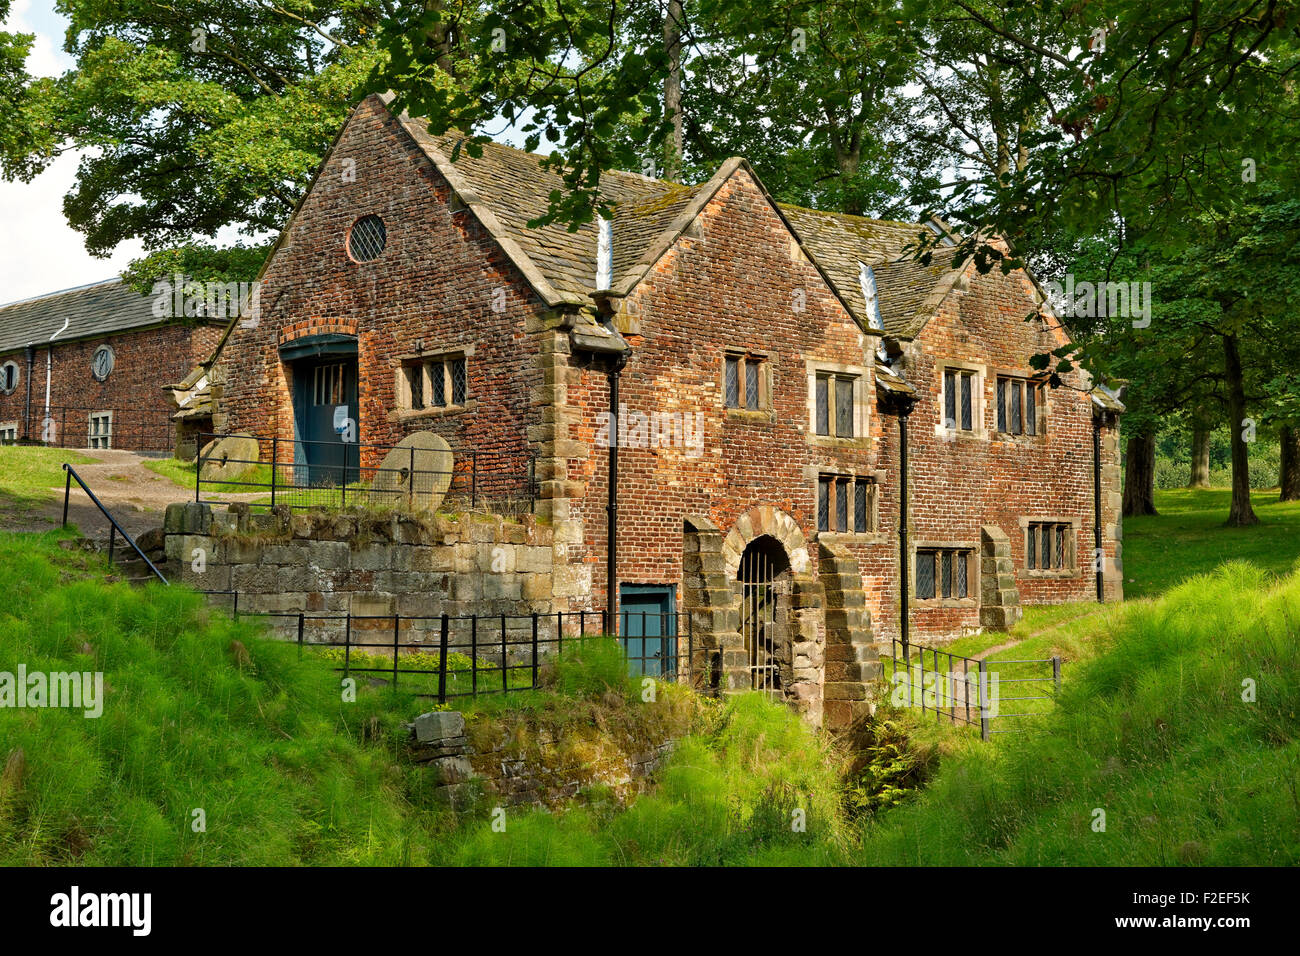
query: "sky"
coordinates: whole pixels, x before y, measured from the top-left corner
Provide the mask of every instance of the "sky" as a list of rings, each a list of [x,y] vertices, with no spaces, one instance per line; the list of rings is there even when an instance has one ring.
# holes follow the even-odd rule
[[[120,244],[108,258],[95,258],[86,251],[82,236],[66,225],[61,202],[74,183],[80,154],[71,151],[56,159],[49,169],[29,183],[0,180],[0,304],[114,277],[133,259],[142,255],[143,247],[137,240]],[[34,75],[56,76],[74,66],[72,59],[61,49],[67,20],[54,12],[53,0],[15,0],[3,30],[36,34],[35,46],[28,60],[28,71]]]

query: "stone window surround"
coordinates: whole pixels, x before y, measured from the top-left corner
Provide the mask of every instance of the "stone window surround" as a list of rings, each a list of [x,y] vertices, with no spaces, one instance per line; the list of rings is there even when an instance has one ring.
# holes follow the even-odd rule
[[[936,391],[937,403],[934,435],[943,441],[958,440],[968,440],[987,441],[990,437],[986,416],[987,402],[985,392],[985,386],[990,373],[987,365],[967,361],[944,359],[936,361],[937,386]],[[950,370],[970,371],[975,373],[972,385],[972,429],[966,432],[960,428],[948,429],[945,420],[945,373]],[[960,416],[960,405],[957,412]]]
[[[1020,530],[1021,547],[1025,549],[1019,573],[1030,578],[1075,578],[1081,574],[1078,559],[1078,542],[1081,525],[1081,518],[1064,515],[1033,514],[1020,517],[1017,522]],[[1027,540],[1028,526],[1032,523],[1066,524],[1069,528],[1065,545],[1064,566],[1059,569],[1028,569],[1027,564]]]
[[[112,448],[113,428],[113,410],[98,410],[89,413],[87,419],[87,448]],[[96,432],[95,425],[96,419],[106,419],[107,428]],[[97,439],[105,443],[102,444],[93,444]]]
[[[16,361],[11,359],[0,363],[0,370],[6,370],[12,367],[13,371],[13,384],[12,388],[5,388],[0,384],[0,394],[11,394],[17,390],[22,380],[22,366]],[[7,370],[4,376],[8,376]],[[1,383],[4,378],[0,378]]]
[[[16,442],[19,435],[20,425],[19,421],[16,420],[0,422],[0,441],[10,440],[10,435],[12,435],[11,441]]]
[[[979,546],[968,541],[923,539],[909,542],[909,565],[911,586],[909,590],[909,606],[919,609],[944,608],[979,608],[981,552]],[[968,598],[945,598],[939,597],[923,599],[916,596],[916,558],[918,552],[928,550],[960,550],[968,552],[968,573],[967,588]],[[936,576],[936,593],[940,593],[941,587]]]
[[[885,480],[885,470],[865,470],[859,471],[834,464],[810,465],[805,468],[805,477],[811,484],[814,539],[820,541],[824,540],[831,544],[840,543],[851,545],[871,545],[887,543],[888,535],[880,529],[879,514],[881,489]],[[820,478],[828,475],[848,478],[852,480],[865,479],[874,485],[874,493],[868,493],[868,530],[864,532],[828,530],[817,530],[817,507]],[[854,514],[850,506],[848,522],[852,525]]]
[[[774,353],[760,348],[723,348],[719,373],[721,405],[728,420],[753,422],[757,421],[776,422],[775,407],[772,399],[774,391],[776,362]],[[757,359],[759,367],[759,406],[756,410],[740,407],[727,407],[726,402],[726,360],[733,357],[747,360]],[[745,392],[745,372],[739,370],[739,394],[743,400]]]
[[[871,404],[868,398],[871,382],[866,366],[845,364],[811,358],[805,360],[805,367],[807,383],[807,435],[810,442],[831,447],[862,447],[868,443]],[[821,435],[816,432],[816,392],[817,378],[820,373],[855,377],[853,412],[854,438],[843,438],[832,435]],[[828,394],[830,417],[834,420],[834,393]]]
[[[477,410],[477,401],[472,395],[469,369],[471,356],[476,352],[473,344],[435,349],[422,349],[416,352],[402,354],[395,358],[394,381],[394,393],[396,405],[390,419],[401,422],[422,419],[435,419]],[[466,401],[462,404],[450,404],[416,409],[410,408],[411,400],[410,388],[405,371],[410,365],[426,363],[448,358],[464,358],[466,362]]]
[[[1049,439],[1052,402],[1049,396],[1052,390],[1045,381],[1038,380],[1039,373],[1033,371],[1015,370],[1007,368],[988,368],[988,375],[993,387],[993,398],[991,408],[992,418],[992,427],[989,436],[992,441],[1043,444]],[[1014,434],[997,431],[996,381],[999,377],[1013,378],[1040,385],[1040,399],[1037,406],[1038,426],[1036,434]]]

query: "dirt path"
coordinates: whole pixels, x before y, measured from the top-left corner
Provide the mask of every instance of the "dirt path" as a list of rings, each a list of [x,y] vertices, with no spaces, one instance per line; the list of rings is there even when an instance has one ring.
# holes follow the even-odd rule
[[[133,536],[161,525],[166,507],[171,503],[193,499],[193,494],[144,466],[148,457],[124,450],[99,450],[92,452],[78,449],[79,454],[94,458],[94,462],[76,465],[76,471],[124,529]],[[9,511],[0,515],[0,530],[47,532],[62,522],[63,488],[61,484],[51,490],[51,498],[39,506],[21,511]],[[108,539],[110,524],[74,481],[69,499],[69,521],[75,524],[85,536],[94,539]],[[213,495],[223,500],[247,500],[259,497],[253,494]]]

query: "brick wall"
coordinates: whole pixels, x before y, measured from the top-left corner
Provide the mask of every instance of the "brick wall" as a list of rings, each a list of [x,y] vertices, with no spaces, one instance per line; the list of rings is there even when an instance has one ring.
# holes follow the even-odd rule
[[[493,467],[524,469],[527,425],[539,419],[529,392],[538,379],[534,357],[524,343],[526,326],[542,312],[544,306],[470,212],[452,212],[450,187],[395,119],[372,98],[358,107],[263,276],[260,320],[255,328],[238,327],[221,355],[223,430],[293,439],[292,366],[281,361],[278,346],[305,336],[331,332],[357,335],[360,439],[366,443],[394,443],[413,431],[432,430],[442,435],[456,448],[474,448],[486,461],[496,454],[508,458]],[[454,350],[468,352],[468,401],[462,410],[397,412],[397,388],[402,360]],[[388,242],[382,255],[369,262],[354,262],[345,248],[349,229],[359,217],[376,214],[384,219]],[[378,454],[367,454],[363,464],[377,463]]]
[[[63,433],[63,443],[73,447],[85,445],[89,411],[110,410],[114,411],[114,432],[118,446],[159,450],[171,447],[173,427],[168,418],[175,410],[162,386],[179,381],[211,354],[222,331],[218,326],[175,323],[111,335],[42,345],[36,348],[31,380],[31,439],[40,440],[45,409],[47,353],[50,357],[50,401],[57,430]],[[22,371],[22,379],[13,393],[0,396],[0,424],[18,422],[21,437],[27,390],[26,355],[21,351],[0,355],[0,363],[15,361]],[[97,347],[108,343],[115,353],[114,369],[105,381],[99,383],[91,373],[91,361]]]

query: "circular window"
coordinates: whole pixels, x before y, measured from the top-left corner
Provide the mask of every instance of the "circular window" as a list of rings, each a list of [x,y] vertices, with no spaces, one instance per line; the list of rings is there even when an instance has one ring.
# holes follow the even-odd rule
[[[20,368],[18,364],[12,360],[0,365],[0,393],[10,394],[17,388],[20,381]]]
[[[386,228],[382,219],[375,215],[367,215],[357,220],[352,226],[348,239],[348,252],[353,259],[359,262],[371,261],[379,257],[384,251],[386,244]]]
[[[104,381],[112,373],[115,362],[115,353],[109,345],[102,345],[94,351],[91,364],[93,377],[98,381]]]

